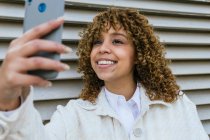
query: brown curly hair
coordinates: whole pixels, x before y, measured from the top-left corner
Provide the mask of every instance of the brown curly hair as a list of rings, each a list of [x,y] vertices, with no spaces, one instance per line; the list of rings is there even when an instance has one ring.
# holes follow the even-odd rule
[[[172,102],[176,100],[178,95],[179,87],[176,82],[176,80],[168,66],[169,61],[165,59],[164,53],[165,51],[164,46],[160,42],[157,36],[155,36],[152,26],[148,22],[147,18],[134,9],[125,9],[109,8],[108,10],[100,13],[94,18],[92,23],[88,25],[86,29],[81,32],[81,39],[78,46],[77,53],[79,57],[78,71],[83,74],[82,79],[83,77],[84,87],[81,93],[80,98],[94,102],[98,96],[102,86],[104,85],[104,81],[99,79],[94,71],[91,66],[90,58],[90,54],[92,49],[94,40],[98,39],[102,32],[106,32],[112,27],[116,30],[123,28],[126,32],[130,39],[134,45],[137,58],[136,57],[137,61],[134,67],[134,79],[139,82],[146,90],[146,95],[152,100],[162,100],[166,102]]]

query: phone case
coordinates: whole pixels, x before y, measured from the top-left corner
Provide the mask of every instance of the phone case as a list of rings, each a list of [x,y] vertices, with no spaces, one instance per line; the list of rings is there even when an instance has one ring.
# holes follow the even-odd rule
[[[25,14],[23,31],[25,32],[30,29],[42,23],[55,19],[64,15],[64,0],[26,0],[25,5]],[[58,74],[58,72],[50,70],[33,70],[35,71],[30,71],[27,73],[34,75],[36,75],[48,80],[56,78]],[[43,37],[43,39],[50,40],[60,43],[61,43],[62,38],[62,34],[63,26],[60,26],[60,27]],[[38,52],[40,53],[33,55],[36,56],[40,56],[49,58],[60,61],[60,54],[55,53],[43,52]]]

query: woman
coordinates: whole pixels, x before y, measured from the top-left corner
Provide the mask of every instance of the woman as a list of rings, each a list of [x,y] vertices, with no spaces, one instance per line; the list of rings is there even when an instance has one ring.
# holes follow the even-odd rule
[[[209,139],[202,126],[197,114],[195,105],[181,92],[168,66],[168,62],[164,57],[164,48],[154,34],[153,30],[146,18],[135,10],[125,10],[112,8],[97,15],[87,29],[83,31],[81,40],[78,45],[79,65],[79,72],[83,73],[84,86],[79,99],[70,101],[65,107],[58,106],[57,110],[52,117],[50,123],[43,127],[40,116],[33,106],[32,99],[33,89],[29,92],[29,85],[51,86],[51,83],[40,78],[26,74],[27,70],[42,69],[50,69],[60,71],[70,69],[64,64],[43,58],[31,57],[27,57],[39,51],[55,51],[59,53],[70,52],[67,47],[39,39],[40,37],[61,25],[64,21],[61,19],[47,23],[33,29],[11,43],[11,46],[3,63],[0,72],[2,76],[0,80],[0,109],[3,110],[0,115],[1,120],[0,125],[3,130],[0,139],[13,140],[58,140],[90,140],[94,139],[105,140],[126,140],[130,139],[155,140],[207,140]],[[5,110],[15,110],[8,114]],[[19,101],[22,97],[22,103]],[[24,68],[21,64],[25,64]]]

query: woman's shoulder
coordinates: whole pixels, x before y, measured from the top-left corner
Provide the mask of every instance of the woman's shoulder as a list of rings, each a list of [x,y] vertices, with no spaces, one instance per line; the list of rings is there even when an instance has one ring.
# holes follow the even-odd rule
[[[180,95],[178,97],[176,101],[171,104],[172,108],[177,110],[180,111],[192,112],[194,113],[198,111],[196,111],[196,107],[195,103],[190,100],[186,94],[185,94],[181,91],[180,90]]]
[[[73,99],[69,101],[65,107],[65,108],[70,109],[80,109],[91,110],[96,109],[96,103],[93,103],[87,100],[84,100],[79,98],[77,99]]]

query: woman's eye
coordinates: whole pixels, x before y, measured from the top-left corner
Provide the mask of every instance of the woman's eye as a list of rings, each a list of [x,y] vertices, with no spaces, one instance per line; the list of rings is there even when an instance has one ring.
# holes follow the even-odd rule
[[[96,45],[98,45],[102,44],[102,41],[101,40],[97,40],[93,42],[94,47]]]
[[[120,40],[116,39],[115,39],[111,42],[115,45],[122,44],[124,43]]]

